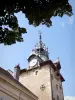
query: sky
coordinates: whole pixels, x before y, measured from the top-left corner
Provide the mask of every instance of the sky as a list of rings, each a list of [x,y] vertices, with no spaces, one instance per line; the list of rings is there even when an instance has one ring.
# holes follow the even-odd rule
[[[70,96],[66,96],[65,95],[64,100],[75,100],[75,97]]]
[[[65,78],[65,82],[63,82],[63,87],[64,95],[67,96],[75,96],[75,64],[75,32],[75,0],[69,0],[70,4],[72,5],[73,11],[73,16],[71,17],[69,17],[65,15],[61,18],[62,17],[52,17],[52,20],[53,26],[52,26],[49,28],[48,29],[45,25],[43,26],[41,25],[37,27],[32,26],[34,25],[29,25],[28,21],[25,17],[21,12],[17,14],[16,15],[18,19],[19,26],[21,27],[25,27],[27,29],[27,33],[23,35],[24,42],[19,43],[18,41],[16,44],[15,44],[8,46],[4,46],[4,44],[0,44],[0,67],[1,67],[7,70],[7,69],[11,69],[13,72],[14,67],[18,64],[20,64],[21,69],[26,68],[28,67],[28,63],[27,59],[29,56],[36,43],[39,41],[39,37],[38,33],[41,27],[42,37],[43,44],[44,42],[47,48],[48,46],[49,55],[49,59],[53,61],[57,59],[59,57],[62,69],[61,68],[61,72],[64,78]]]

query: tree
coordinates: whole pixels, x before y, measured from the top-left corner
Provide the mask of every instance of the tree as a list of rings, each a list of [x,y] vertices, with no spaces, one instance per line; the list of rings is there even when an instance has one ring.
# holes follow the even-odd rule
[[[14,13],[18,13],[18,12],[22,11],[22,14],[23,12],[29,21],[29,24],[31,24],[35,26],[41,25],[39,24],[46,25],[48,27],[50,27],[52,25],[52,21],[51,20],[52,16],[58,16],[62,17],[65,14],[69,16],[72,16],[72,7],[69,3],[68,0],[14,0],[16,1],[12,0],[2,0],[2,2],[0,4],[0,43],[4,43],[6,45],[10,45],[16,43],[16,41],[22,42],[23,41],[22,34],[22,33],[26,33],[26,29],[24,28],[19,27],[17,18],[16,17],[14,14]]]

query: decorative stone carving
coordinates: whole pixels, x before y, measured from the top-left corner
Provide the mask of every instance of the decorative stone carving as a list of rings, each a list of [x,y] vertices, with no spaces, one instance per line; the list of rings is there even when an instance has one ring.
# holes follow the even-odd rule
[[[43,85],[40,86],[40,88],[43,92],[45,88],[45,87],[44,83]]]

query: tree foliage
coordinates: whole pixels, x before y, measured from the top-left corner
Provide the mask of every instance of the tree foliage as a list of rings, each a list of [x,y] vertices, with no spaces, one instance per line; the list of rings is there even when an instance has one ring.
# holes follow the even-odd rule
[[[14,13],[18,13],[18,12],[22,11],[22,14],[23,12],[29,21],[29,24],[31,24],[35,26],[41,25],[39,24],[46,25],[48,27],[50,27],[52,25],[52,21],[51,20],[52,16],[58,16],[62,17],[65,14],[69,16],[73,15],[72,14],[72,8],[68,1],[69,0],[2,0],[0,4],[0,43],[5,43],[3,44],[10,45],[16,43],[16,41],[22,42],[23,41],[22,34],[22,33],[26,33],[26,29],[24,28],[19,27],[17,18],[16,17],[14,14]]]

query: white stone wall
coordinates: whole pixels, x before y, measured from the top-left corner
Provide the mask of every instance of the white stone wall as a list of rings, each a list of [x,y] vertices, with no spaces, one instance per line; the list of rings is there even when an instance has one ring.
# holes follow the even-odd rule
[[[24,73],[20,75],[20,77],[19,81],[30,90],[37,96],[38,96],[39,100],[52,100],[52,95],[54,99],[57,100],[57,94],[59,96],[59,100],[64,100],[63,92],[62,83],[60,79],[58,81],[55,77],[55,74],[53,73],[55,73],[53,69],[49,63],[48,65],[42,66],[40,70],[39,68],[35,69],[31,70],[32,71],[22,72]],[[45,89],[43,92],[42,90],[41,92],[40,87],[43,83],[44,84],[46,88]],[[56,87],[56,83],[58,86],[58,90]],[[37,76],[36,73],[35,75],[36,71],[38,71]],[[53,79],[52,79],[51,75],[53,75]],[[61,90],[60,88],[61,85]],[[53,92],[53,96],[52,94]]]
[[[33,94],[29,91],[26,89],[26,90],[22,88],[17,84],[13,83],[13,80],[9,80],[8,78],[4,76],[4,77],[1,78],[0,76],[0,100],[37,100],[39,99],[35,96],[33,95],[35,94]]]
[[[38,96],[39,100],[52,100],[52,96],[51,92],[52,94],[51,90],[51,86],[50,73],[50,68],[49,70],[50,66],[51,65],[46,65],[42,67],[40,68],[42,69],[38,68],[30,71],[24,72],[24,73],[20,75],[19,81],[30,90],[37,96]],[[45,89],[43,90],[40,89],[41,85],[44,85],[45,87]],[[36,71],[38,71],[37,74],[36,76]]]

